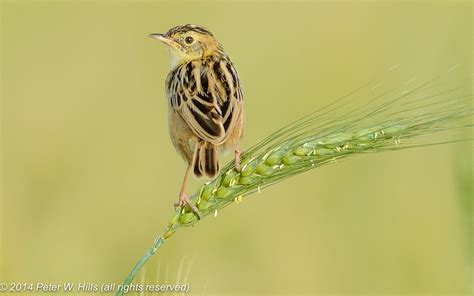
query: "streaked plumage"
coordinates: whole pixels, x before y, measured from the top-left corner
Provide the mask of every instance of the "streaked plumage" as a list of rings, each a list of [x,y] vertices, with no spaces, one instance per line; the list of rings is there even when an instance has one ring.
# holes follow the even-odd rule
[[[243,97],[238,74],[231,61],[224,51],[222,46],[214,37],[210,31],[202,27],[194,25],[185,25],[172,28],[165,34],[152,34],[151,36],[164,41],[170,48],[172,69],[168,75],[166,82],[166,92],[168,97],[169,113],[169,127],[171,140],[178,151],[192,169],[194,174],[199,177],[203,175],[211,178],[217,175],[219,170],[218,148],[235,148],[238,153],[238,142],[242,134],[243,124]],[[237,168],[240,163],[236,162]]]
[[[178,66],[169,73],[166,84],[170,107],[172,111],[170,123],[170,131],[172,138],[180,138],[179,131],[175,129],[175,120],[183,120],[191,131],[198,143],[198,148],[193,150],[193,155],[188,154],[192,147],[180,147],[184,144],[174,142],[181,154],[189,163],[193,163],[193,171],[196,176],[206,175],[212,178],[218,173],[219,169],[216,150],[218,146],[229,144],[228,141],[235,145],[236,138],[240,138],[240,130],[242,126],[242,94],[237,74],[230,60],[225,56],[212,55],[200,60],[195,60],[187,62]],[[186,129],[185,125],[178,124],[180,128]],[[194,144],[187,141],[190,146]],[[234,133],[237,127],[237,134]]]

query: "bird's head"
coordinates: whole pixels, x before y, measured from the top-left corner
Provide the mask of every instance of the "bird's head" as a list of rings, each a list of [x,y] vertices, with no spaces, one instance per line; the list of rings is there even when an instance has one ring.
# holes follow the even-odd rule
[[[187,24],[187,25],[178,26],[171,28],[168,32],[163,34],[159,33],[155,33],[148,35],[151,37],[159,40],[166,44],[169,48],[172,67],[190,61],[204,58],[204,57],[215,54],[222,51],[222,47],[209,30],[203,27],[196,25]]]

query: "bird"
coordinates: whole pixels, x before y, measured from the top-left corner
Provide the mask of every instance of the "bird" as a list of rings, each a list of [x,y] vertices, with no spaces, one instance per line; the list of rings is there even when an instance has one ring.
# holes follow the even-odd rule
[[[202,26],[191,24],[174,26],[165,33],[153,33],[148,36],[162,41],[169,48],[171,69],[166,78],[165,87],[168,103],[168,111],[169,133],[171,141],[177,151],[185,161],[187,166],[179,191],[178,200],[174,207],[182,207],[187,204],[194,213],[198,214],[198,210],[185,193],[186,183],[191,170],[196,177],[206,176],[211,179],[216,177],[220,169],[219,152],[233,150],[234,154],[234,165],[236,170],[240,172],[240,160],[241,152],[239,141],[243,135],[244,117],[242,88],[237,70],[221,44],[209,30]]]

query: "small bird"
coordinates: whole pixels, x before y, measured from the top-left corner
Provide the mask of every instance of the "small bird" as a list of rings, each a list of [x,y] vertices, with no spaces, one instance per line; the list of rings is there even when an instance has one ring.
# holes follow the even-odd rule
[[[218,150],[226,150],[233,149],[235,155],[234,162],[236,170],[240,172],[240,153],[239,140],[242,136],[244,119],[243,104],[243,96],[238,74],[233,64],[221,45],[210,31],[202,26],[187,24],[171,28],[166,34],[155,33],[148,35],[163,42],[169,49],[170,53],[171,69],[166,80],[166,92],[168,100],[169,114],[169,131],[171,140],[177,151],[187,163],[186,171],[179,191],[179,200],[174,206],[183,206],[187,203],[194,212],[198,213],[196,208],[185,194],[185,187],[189,173],[191,169],[196,177],[206,176],[213,179],[219,172],[219,159]]]

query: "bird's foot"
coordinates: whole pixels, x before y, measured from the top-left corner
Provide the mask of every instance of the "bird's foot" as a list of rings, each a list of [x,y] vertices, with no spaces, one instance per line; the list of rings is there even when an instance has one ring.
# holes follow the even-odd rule
[[[240,157],[242,152],[241,152],[240,148],[236,148],[234,151],[234,156],[235,154],[234,160],[234,164],[236,171],[240,173],[241,171],[241,159]]]
[[[197,208],[185,194],[181,194],[180,193],[178,202],[173,205],[176,207],[183,207],[186,205],[188,205],[193,213],[197,215],[198,219],[200,219],[202,218],[200,212],[199,214],[199,210]]]

